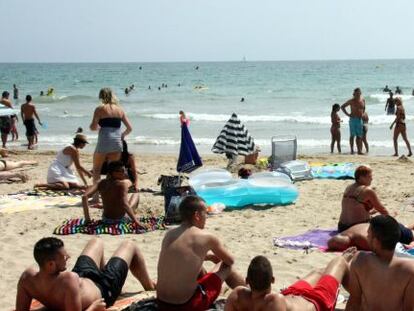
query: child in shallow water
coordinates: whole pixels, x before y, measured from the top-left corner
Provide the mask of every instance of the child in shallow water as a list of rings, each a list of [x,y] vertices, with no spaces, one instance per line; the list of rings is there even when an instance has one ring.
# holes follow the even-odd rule
[[[334,146],[336,141],[338,153],[341,153],[341,147],[340,143],[341,139],[340,124],[342,122],[340,117],[339,117],[338,113],[340,109],[340,105],[336,103],[332,106],[331,119],[331,130],[330,128],[331,134],[331,146],[330,144],[332,154],[334,151]]]

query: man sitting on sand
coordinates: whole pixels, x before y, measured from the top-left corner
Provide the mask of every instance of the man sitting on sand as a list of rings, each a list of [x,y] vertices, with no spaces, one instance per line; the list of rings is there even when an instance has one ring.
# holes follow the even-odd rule
[[[410,259],[399,258],[394,255],[394,249],[400,237],[400,230],[398,222],[390,216],[386,215],[380,215],[371,219],[368,234],[368,241],[373,252],[360,252],[355,257],[350,266],[350,275],[349,290],[350,296],[345,310],[349,311],[370,310],[380,311],[401,310],[414,310],[414,262]]]
[[[103,207],[103,211],[102,220],[110,223],[131,220],[137,224],[139,223],[135,215],[139,202],[139,197],[138,193],[132,193],[130,198],[128,200],[128,189],[132,186],[132,182],[128,179],[125,167],[121,161],[116,161],[108,164],[107,169],[107,177],[103,180],[87,189],[85,193],[82,197],[82,201],[85,219],[86,221],[90,221],[88,198],[93,196],[97,191],[101,195]],[[126,213],[130,219],[124,216]]]
[[[205,226],[207,213],[206,206],[203,200],[196,196],[188,196],[183,199],[179,207],[180,214],[183,222],[180,226],[167,232],[162,243],[158,264],[157,294],[159,310],[201,311],[209,308],[219,295],[224,280],[230,288],[245,284],[243,278],[233,270],[232,266],[234,262],[233,256],[226,250],[217,237],[203,230]],[[208,273],[203,269],[203,261],[211,261],[217,265]]]
[[[256,256],[251,262],[248,269],[246,281],[249,287],[241,286],[236,288],[228,297],[224,311],[248,311],[252,310],[269,311],[329,311],[334,310],[340,285],[343,280],[348,280],[349,267],[349,263],[355,254],[356,250],[354,247],[345,252],[340,256],[335,257],[327,266],[322,273],[316,271],[312,272],[303,279],[298,281],[280,293],[272,293],[271,285],[275,280],[273,274],[272,267],[268,259],[263,256]]]
[[[104,250],[103,243],[100,239],[94,238],[89,241],[77,260],[72,272],[66,272],[66,262],[70,257],[64,247],[63,241],[53,237],[40,239],[34,246],[34,257],[39,266],[39,271],[29,267],[21,276],[18,285],[16,303],[16,311],[29,311],[32,299],[36,299],[49,309],[54,310],[74,311],[89,310],[102,310],[106,307],[112,306],[120,294],[129,270],[141,283],[145,290],[154,290],[155,285],[150,279],[146,267],[144,258],[136,245],[130,241],[123,241],[108,262],[104,266]]]
[[[374,190],[370,187],[373,179],[372,173],[372,169],[366,166],[362,165],[355,170],[355,182],[346,188],[342,200],[342,209],[338,224],[338,228],[339,234],[331,238],[328,242],[329,249],[341,251],[351,246],[357,246],[358,249],[367,250],[371,249],[367,239],[368,228],[371,215],[377,212],[384,215],[389,215],[388,211],[381,203]],[[400,224],[401,235],[400,242],[404,244],[410,244],[413,239],[412,227],[408,228]]]
[[[349,117],[350,139],[350,144],[351,154],[354,154],[354,137],[356,137],[356,141],[358,154],[362,154],[362,148],[363,126],[363,122],[362,117],[365,110],[365,101],[362,97],[360,88],[356,88],[353,93],[353,98],[349,100],[341,106],[342,111]],[[349,114],[346,108],[350,105],[351,111]]]

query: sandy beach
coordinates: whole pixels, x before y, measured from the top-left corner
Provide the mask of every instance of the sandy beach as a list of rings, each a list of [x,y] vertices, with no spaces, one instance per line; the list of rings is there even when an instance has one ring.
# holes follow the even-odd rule
[[[245,274],[250,260],[258,254],[268,256],[273,266],[276,279],[274,291],[289,285],[312,269],[322,267],[337,254],[314,251],[306,252],[277,248],[272,245],[272,237],[299,234],[314,228],[335,228],[339,217],[341,197],[344,189],[352,180],[311,180],[297,183],[300,194],[296,204],[281,207],[263,208],[258,207],[223,213],[209,217],[206,229],[216,234],[236,257],[235,268]],[[0,282],[0,310],[11,310],[14,306],[17,282],[22,271],[27,267],[34,264],[32,253],[34,243],[42,237],[51,236],[54,228],[67,218],[83,217],[81,207],[69,207],[67,208],[54,208],[8,214],[0,214],[0,272],[2,276]],[[414,208],[409,202],[414,193],[412,185],[413,175],[411,160],[382,157],[339,155],[300,156],[307,161],[366,163],[374,169],[373,185],[381,200],[390,211],[398,213],[398,221],[409,225],[414,222]],[[107,257],[113,252],[121,240],[128,239],[135,241],[144,254],[151,277],[155,279],[159,250],[165,231],[156,231],[139,235],[127,235],[121,236],[99,235],[105,243]],[[160,190],[157,181],[160,174],[174,174],[177,161],[175,156],[154,155],[136,156],[139,171],[144,174],[139,175],[139,187]],[[46,178],[47,167],[55,156],[55,152],[20,152],[10,156],[10,160],[32,159],[38,161],[39,165],[28,170],[30,181],[26,183],[0,184],[0,194],[3,195],[30,188],[36,183],[43,182]],[[72,257],[68,262],[68,269],[72,268],[77,257],[90,236],[82,234],[60,236]],[[140,213],[159,215],[163,212],[163,197],[147,193],[141,193]],[[203,157],[205,167],[226,167],[225,157],[210,155]],[[123,292],[135,292],[142,291],[142,286],[129,274]],[[83,154],[82,159],[87,167],[91,167],[91,155]],[[92,217],[99,218],[100,210],[92,210]],[[345,304],[338,304],[338,310],[343,310]],[[225,297],[229,292],[223,292]]]

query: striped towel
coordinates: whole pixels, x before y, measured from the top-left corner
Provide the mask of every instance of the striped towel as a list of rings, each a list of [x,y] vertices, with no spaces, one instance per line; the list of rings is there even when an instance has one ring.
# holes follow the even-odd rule
[[[139,234],[156,230],[165,230],[164,216],[154,217],[143,217],[139,218],[140,226],[130,221],[121,221],[117,223],[107,223],[100,220],[93,220],[87,224],[84,218],[72,219],[66,220],[60,225],[54,229],[53,233],[57,235],[67,235],[80,233],[85,234],[109,234],[113,235],[132,234]]]

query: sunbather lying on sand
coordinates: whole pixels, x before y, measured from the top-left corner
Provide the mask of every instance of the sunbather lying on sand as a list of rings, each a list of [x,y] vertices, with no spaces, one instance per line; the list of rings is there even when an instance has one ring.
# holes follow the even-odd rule
[[[158,264],[158,271],[157,294],[159,310],[201,311],[207,310],[220,294],[221,287],[224,280],[230,288],[246,284],[241,276],[237,274],[232,267],[234,260],[233,256],[224,248],[218,238],[204,230],[207,213],[206,205],[201,198],[194,196],[188,196],[183,199],[179,207],[181,217],[183,221],[180,226],[167,232],[162,243]],[[208,273],[203,268],[204,261],[210,261],[216,264],[212,271]]]
[[[347,187],[342,198],[342,209],[338,225],[339,234],[331,238],[328,242],[329,249],[334,250],[343,250],[351,246],[355,246],[363,250],[371,250],[367,239],[369,222],[372,215],[378,212],[383,215],[389,215],[388,211],[382,204],[374,191],[370,186],[373,178],[371,169],[366,166],[359,166],[355,172],[355,183]],[[401,236],[399,241],[404,244],[410,244],[413,240],[413,226],[406,227],[400,223]]]
[[[39,240],[34,247],[34,257],[39,266],[39,271],[29,267],[21,276],[18,285],[16,304],[16,311],[29,311],[32,299],[36,299],[48,308],[52,310],[77,311],[86,310],[106,310],[103,308],[112,306],[120,294],[129,270],[140,282],[145,290],[155,290],[155,285],[149,277],[142,254],[136,245],[130,241],[123,241],[108,262],[104,265],[104,250],[103,243],[100,239],[94,238],[90,240],[77,260],[72,272],[66,271],[66,262],[70,257],[64,247],[63,241],[56,238],[51,237]]]
[[[29,179],[27,175],[28,174],[26,174],[22,172],[0,172],[0,181],[12,181],[15,179],[20,179],[21,182],[25,182]]]
[[[237,287],[228,297],[225,307],[225,311],[248,311],[252,310],[271,311],[329,311],[334,310],[336,303],[338,291],[341,282],[348,283],[349,264],[356,252],[356,248],[351,248],[339,256],[334,258],[322,272],[314,271],[309,274],[286,289],[282,290],[281,293],[272,293],[271,284],[275,281],[271,265],[268,259],[263,256],[257,256],[251,262],[248,269],[246,281],[249,287],[241,286]]]
[[[21,168],[25,166],[31,166],[39,164],[35,161],[15,161],[0,159],[0,171],[9,171],[17,168]]]
[[[35,161],[15,161],[0,159],[0,181],[10,181],[14,179],[19,179],[23,182],[26,182],[28,179],[28,175],[23,172],[9,172],[14,169],[19,168],[26,166],[36,165],[39,164]]]

